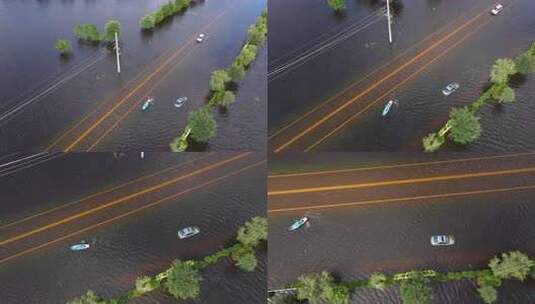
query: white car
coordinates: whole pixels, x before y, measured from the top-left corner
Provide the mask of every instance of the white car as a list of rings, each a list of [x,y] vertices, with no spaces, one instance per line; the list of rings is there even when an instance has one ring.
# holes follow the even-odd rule
[[[455,244],[455,240],[453,235],[432,235],[430,241],[432,246],[450,246]]]
[[[204,33],[203,33],[199,34],[199,35],[196,40],[198,43],[202,43],[204,40],[206,36]]]
[[[186,227],[182,229],[179,230],[177,234],[180,239],[184,239],[192,237],[200,233],[200,229],[198,227],[194,226],[189,226],[191,227]]]
[[[491,14],[493,15],[497,15],[503,10],[503,6],[502,4],[498,4],[491,10]]]
[[[454,82],[449,84],[442,90],[443,95],[448,96],[454,92],[461,87],[460,86],[458,83]]]

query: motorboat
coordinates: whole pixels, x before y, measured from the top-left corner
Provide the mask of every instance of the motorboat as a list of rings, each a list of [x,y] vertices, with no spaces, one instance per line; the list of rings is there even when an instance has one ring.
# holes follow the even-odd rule
[[[81,243],[73,245],[69,247],[71,251],[81,251],[89,249],[91,247],[90,244],[85,243],[85,241],[82,241]]]
[[[443,95],[448,96],[454,92],[458,89],[459,89],[460,85],[458,83],[454,82],[453,82],[449,84],[442,90]]]
[[[154,98],[148,98],[142,105],[141,109],[143,110],[141,111],[145,111],[153,104]]]
[[[430,237],[430,242],[432,246],[450,246],[455,244],[455,239],[453,235],[434,235]]]
[[[392,99],[393,100],[388,101],[385,105],[382,112],[382,116],[386,116],[389,112],[396,101]]]
[[[178,236],[180,239],[184,239],[192,237],[200,233],[200,229],[198,227],[194,226],[191,226],[178,230]]]
[[[295,221],[294,222],[289,228],[288,230],[290,231],[294,231],[297,230],[307,223],[309,220],[309,218],[305,216]]]
[[[179,108],[183,106],[184,102],[185,102],[189,99],[188,98],[184,96],[185,97],[180,97],[174,102],[174,106],[177,108]]]

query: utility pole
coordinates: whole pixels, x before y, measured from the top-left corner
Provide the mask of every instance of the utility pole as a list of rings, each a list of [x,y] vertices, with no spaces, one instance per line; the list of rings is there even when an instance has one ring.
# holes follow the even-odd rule
[[[388,23],[388,27],[389,43],[392,43],[392,38],[391,25],[391,21],[390,6],[389,4],[390,0],[386,0],[387,4],[387,13]]]
[[[118,41],[118,35],[116,31],[115,34],[115,48],[116,52],[117,70],[120,75],[121,70],[120,65],[120,53]]]

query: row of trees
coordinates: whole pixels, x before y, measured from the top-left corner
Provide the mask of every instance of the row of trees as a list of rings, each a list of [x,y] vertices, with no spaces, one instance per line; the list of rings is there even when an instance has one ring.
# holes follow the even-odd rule
[[[428,134],[422,141],[423,147],[426,152],[433,152],[439,149],[444,142],[446,136],[454,142],[465,145],[471,143],[481,136],[482,129],[476,113],[480,108],[492,101],[499,104],[512,102],[516,99],[515,92],[509,85],[511,77],[518,74],[526,75],[531,73],[535,73],[535,43],[533,43],[530,48],[515,59],[498,59],[493,66],[489,75],[491,86],[475,101],[471,105],[460,108],[453,108],[450,113],[449,119],[443,127],[436,133]]]
[[[200,260],[175,260],[167,270],[153,277],[147,276],[142,276],[136,279],[133,290],[116,298],[110,299],[103,299],[94,292],[90,290],[80,297],[68,302],[68,304],[118,304],[127,303],[130,299],[141,296],[147,293],[158,289],[171,295],[178,300],[196,299],[199,296],[201,289],[202,276],[201,271],[207,267],[216,263],[221,259],[226,257],[231,258],[239,269],[250,272],[255,270],[257,265],[255,250],[261,243],[267,241],[268,228],[267,219],[262,217],[254,217],[238,230],[236,239],[237,243],[232,246],[219,251]]]
[[[255,59],[261,46],[265,42],[267,35],[267,11],[264,11],[256,20],[255,24],[249,27],[244,45],[232,64],[225,69],[213,71],[211,77],[210,82],[211,94],[208,103],[202,108],[192,112],[188,116],[188,122],[182,134],[169,144],[173,152],[181,152],[187,149],[187,140],[189,136],[195,141],[201,143],[206,143],[217,134],[217,125],[213,113],[213,109],[217,106],[226,107],[235,101],[235,94],[230,88],[244,77],[247,69]]]
[[[99,43],[103,41],[109,42],[114,41],[115,33],[120,34],[121,28],[119,21],[115,20],[109,20],[105,25],[104,32],[100,33],[96,26],[94,24],[88,23],[81,25],[76,25],[73,29],[75,36],[82,41],[94,43]],[[55,48],[63,55],[67,55],[71,50],[70,44],[67,40],[63,39],[58,39],[55,44]]]
[[[190,7],[192,0],[174,0],[167,3],[159,7],[154,11],[144,16],[139,20],[139,24],[142,29],[146,30],[151,29],[162,22],[166,19],[176,14],[185,10]]]
[[[501,286],[503,280],[512,279],[523,281],[529,277],[535,278],[535,262],[526,255],[518,251],[513,251],[491,259],[487,269],[441,273],[433,270],[413,271],[391,275],[380,273],[374,273],[367,279],[344,282],[336,281],[329,272],[313,273],[300,276],[290,287],[298,289],[295,295],[283,294],[277,294],[271,299],[273,304],[292,304],[305,300],[312,304],[328,303],[333,304],[349,304],[350,293],[355,291],[359,288],[372,288],[380,290],[393,287],[398,287],[401,300],[405,304],[432,304],[433,296],[431,282],[440,283],[462,280],[472,280],[478,286],[477,290],[482,301],[487,304],[495,303],[498,295],[497,287]]]

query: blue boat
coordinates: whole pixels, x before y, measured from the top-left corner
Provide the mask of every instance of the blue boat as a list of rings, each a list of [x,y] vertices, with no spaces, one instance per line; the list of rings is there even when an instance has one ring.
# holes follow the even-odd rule
[[[150,98],[148,99],[143,103],[141,109],[143,110],[141,111],[146,111],[152,104],[154,100],[153,98]]]
[[[304,225],[309,221],[309,218],[305,216],[297,220],[290,226],[288,230],[290,231],[294,231],[300,228]]]
[[[382,112],[382,115],[383,117],[387,115],[391,109],[392,107],[395,102],[395,100],[390,100],[385,106]]]
[[[86,250],[90,248],[90,244],[85,243],[85,241],[82,241],[81,243],[73,245],[69,247],[71,251],[81,251]]]

